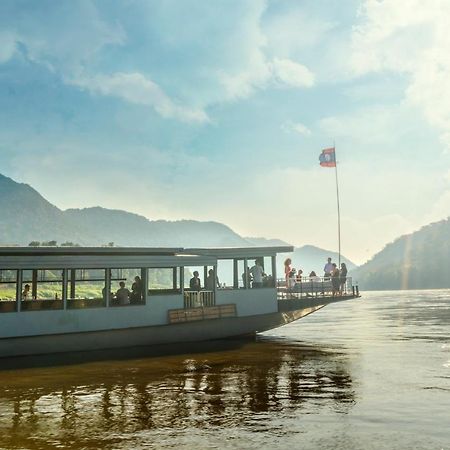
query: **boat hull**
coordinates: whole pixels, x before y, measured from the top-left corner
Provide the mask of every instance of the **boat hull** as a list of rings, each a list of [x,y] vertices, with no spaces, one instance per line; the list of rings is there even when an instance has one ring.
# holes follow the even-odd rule
[[[167,325],[126,328],[76,333],[54,334],[7,338],[0,339],[0,357],[8,357],[57,353],[100,350],[141,346],[151,346],[222,339],[254,334],[276,328],[299,319],[321,308],[326,305],[316,303],[298,309],[241,317],[231,317]]]

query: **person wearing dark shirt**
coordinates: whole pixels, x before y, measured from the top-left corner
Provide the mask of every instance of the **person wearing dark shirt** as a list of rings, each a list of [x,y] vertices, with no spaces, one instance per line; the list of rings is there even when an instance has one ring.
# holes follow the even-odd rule
[[[201,282],[199,278],[199,274],[198,270],[193,272],[193,276],[190,280],[190,289],[194,291],[200,291],[201,289]]]
[[[131,289],[132,291],[130,295],[130,299],[135,302],[138,302],[142,300],[142,295],[143,291],[142,286],[142,281],[140,277],[136,276],[132,285]]]

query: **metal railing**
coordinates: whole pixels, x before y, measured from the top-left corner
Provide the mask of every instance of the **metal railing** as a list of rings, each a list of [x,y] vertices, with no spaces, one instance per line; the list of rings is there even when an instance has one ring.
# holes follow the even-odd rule
[[[184,291],[184,308],[188,309],[190,308],[194,308],[211,306],[215,306],[215,297],[213,291],[209,291],[203,290],[205,291]]]
[[[311,297],[337,295],[357,295],[358,287],[353,286],[352,277],[347,277],[345,281],[337,283],[333,286],[333,281],[331,277],[316,277],[312,278],[306,277],[300,277],[302,278],[277,279],[277,293],[278,299],[287,299],[305,297]]]

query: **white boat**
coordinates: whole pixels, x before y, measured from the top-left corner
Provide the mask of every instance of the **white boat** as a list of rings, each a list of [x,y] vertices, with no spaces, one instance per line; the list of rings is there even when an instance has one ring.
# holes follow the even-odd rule
[[[0,247],[0,357],[146,346],[202,341],[254,334],[284,325],[320,309],[329,303],[359,297],[359,292],[348,278],[341,295],[332,295],[331,281],[326,279],[319,281],[299,280],[291,285],[283,279],[277,280],[276,254],[292,252],[293,247],[199,248],[195,249],[169,248]],[[248,268],[259,265],[264,273],[262,281],[255,278],[252,283]],[[189,289],[192,273],[198,271],[201,288]],[[126,286],[120,291],[120,282]]]

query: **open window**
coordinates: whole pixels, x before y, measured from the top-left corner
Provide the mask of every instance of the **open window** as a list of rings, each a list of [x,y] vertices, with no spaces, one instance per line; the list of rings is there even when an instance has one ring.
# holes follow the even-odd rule
[[[17,270],[0,270],[0,312],[9,312],[16,311],[17,284]]]
[[[158,295],[181,294],[181,287],[182,273],[180,267],[172,267],[168,268],[148,268],[148,293],[150,296],[154,295]]]
[[[22,270],[22,282],[20,294],[21,304],[21,310],[25,311],[30,310],[63,309],[63,269],[32,269],[32,270]]]
[[[106,269],[69,269],[68,274],[68,282],[67,307],[72,309],[98,307],[102,307],[106,306]]]

